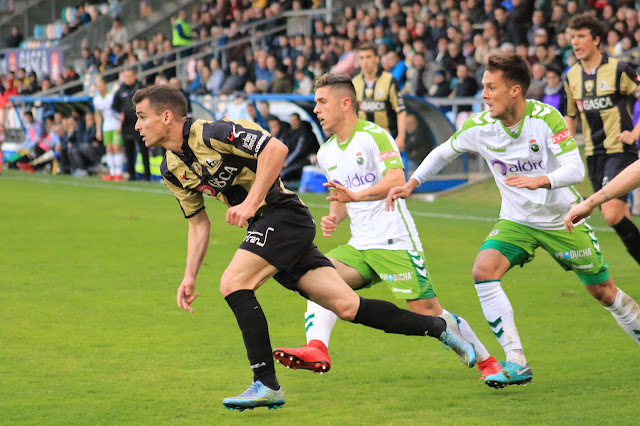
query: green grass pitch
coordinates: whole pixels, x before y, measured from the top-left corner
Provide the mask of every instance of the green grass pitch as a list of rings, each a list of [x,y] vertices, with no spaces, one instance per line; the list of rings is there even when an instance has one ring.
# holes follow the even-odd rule
[[[200,295],[193,314],[178,310],[174,297],[185,263],[187,224],[170,192],[160,184],[114,184],[92,179],[27,175],[5,170],[0,179],[0,424],[258,424],[637,424],[640,419],[640,349],[590,296],[572,274],[563,272],[542,250],[531,264],[511,271],[502,283],[514,306],[516,322],[535,378],[529,386],[492,390],[478,380],[478,369],[465,369],[454,353],[445,351],[435,339],[391,335],[339,321],[331,339],[332,370],[325,375],[276,367],[287,398],[283,410],[225,411],[221,399],[238,394],[252,382],[240,332],[230,310],[218,292],[219,278],[245,233],[224,223],[224,205],[209,199],[206,207],[212,222],[211,244],[197,283]],[[497,359],[505,356],[483,317],[470,274],[476,251],[498,215],[500,198],[493,182],[486,182],[429,203],[409,200],[423,243],[435,289],[444,308],[464,316]],[[257,293],[269,322],[273,347],[303,345],[305,300],[270,280]],[[591,220],[616,283],[635,299],[640,300],[638,267],[597,212]],[[335,237],[315,239],[322,252],[347,241],[346,222]],[[303,196],[317,220],[328,211],[323,195]],[[392,300],[385,286],[362,290],[362,296]],[[585,183],[580,188],[583,194],[591,193]]]

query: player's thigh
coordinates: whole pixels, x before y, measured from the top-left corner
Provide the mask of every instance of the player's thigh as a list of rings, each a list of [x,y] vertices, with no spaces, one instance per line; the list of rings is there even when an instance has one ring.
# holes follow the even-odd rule
[[[353,289],[358,289],[370,284],[375,276],[375,273],[367,263],[364,252],[346,244],[337,247],[325,254],[332,262],[342,279]]]
[[[573,271],[584,285],[593,285],[602,283],[608,280],[610,276],[607,270],[609,265],[604,260],[594,231],[586,221],[573,228],[570,234],[563,230],[539,230],[539,238],[542,246],[565,271]]]
[[[233,258],[221,277],[220,290],[223,296],[226,296],[234,291],[247,289],[256,290],[266,281],[278,272],[276,268],[261,257],[249,251],[242,249],[238,249]]]
[[[482,244],[479,252],[475,259],[472,274],[476,282],[480,281],[499,280],[511,268],[518,265],[522,266],[534,259],[535,249],[540,245],[531,232],[531,228],[506,220],[499,220]]]
[[[306,272],[298,281],[298,288],[312,301],[332,311],[341,318],[349,321],[354,319],[359,307],[359,298],[353,290],[340,276],[334,267],[320,267]]]

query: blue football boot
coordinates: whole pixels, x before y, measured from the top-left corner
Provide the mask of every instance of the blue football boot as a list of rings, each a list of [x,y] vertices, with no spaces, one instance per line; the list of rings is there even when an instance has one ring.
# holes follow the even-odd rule
[[[258,407],[268,407],[270,410],[280,408],[285,404],[284,394],[281,387],[279,390],[274,390],[266,386],[260,381],[255,381],[246,391],[235,397],[228,397],[223,400],[223,404],[227,409],[232,410],[244,411],[246,409],[252,409]]]

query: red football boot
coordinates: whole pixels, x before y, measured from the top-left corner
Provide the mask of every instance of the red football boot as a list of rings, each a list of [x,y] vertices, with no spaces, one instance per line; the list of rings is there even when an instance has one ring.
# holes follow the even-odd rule
[[[299,348],[276,348],[273,352],[274,358],[288,368],[309,370],[321,373],[330,371],[331,363],[327,348],[322,341],[314,339],[304,346]]]

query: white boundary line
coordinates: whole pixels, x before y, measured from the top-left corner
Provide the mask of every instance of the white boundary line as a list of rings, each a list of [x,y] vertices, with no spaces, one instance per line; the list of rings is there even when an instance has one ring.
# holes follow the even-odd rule
[[[161,194],[165,194],[169,195],[170,191],[161,184],[156,182],[144,183],[145,187],[132,186],[127,181],[123,184],[111,183],[103,183],[92,181],[92,179],[81,178],[77,178],[77,181],[71,181],[66,178],[60,179],[52,176],[40,175],[4,175],[0,176],[0,180],[9,180],[31,182],[35,182],[58,185],[81,187],[122,191]],[[497,217],[487,217],[441,213],[414,211],[410,213],[415,216],[440,218],[452,220],[461,220],[481,222],[497,222]],[[308,206],[315,208],[328,208],[329,204],[304,203]],[[597,232],[614,232],[611,228],[593,227]],[[153,185],[161,186],[163,187],[152,187]]]

